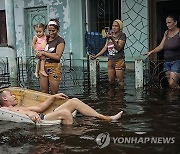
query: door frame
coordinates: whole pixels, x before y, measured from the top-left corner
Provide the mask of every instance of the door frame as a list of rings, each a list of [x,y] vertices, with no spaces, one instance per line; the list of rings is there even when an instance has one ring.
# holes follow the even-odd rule
[[[169,12],[176,12],[178,7],[178,4],[175,9],[174,6],[173,8],[175,2],[174,0],[148,0],[149,10],[149,50],[151,50],[155,48],[160,42],[166,29],[165,28],[165,17],[168,13]],[[154,59],[153,60],[157,59],[157,55],[159,54],[154,54],[150,56],[150,59]],[[159,10],[157,2],[162,2],[164,5]],[[168,5],[164,3],[169,3],[168,2],[174,2],[169,4],[171,4],[172,5]],[[180,15],[180,11],[178,12],[179,14],[177,15]],[[163,11],[163,15],[162,13]],[[160,20],[161,19],[163,20]]]
[[[32,11],[32,13],[34,9],[35,10],[40,9],[38,10],[45,9],[46,11],[45,17],[46,15],[45,19],[46,21],[46,25],[49,18],[48,15],[48,8],[49,10],[48,6],[39,6],[41,7],[24,8],[24,18],[25,24],[24,22],[25,32],[25,53],[27,57],[31,56],[35,56],[34,55],[32,48],[32,45],[30,39],[31,41],[33,37],[33,36],[29,34],[31,33],[35,33],[33,32],[34,30],[33,26],[30,25],[32,25],[32,21],[29,19],[29,15],[28,13]],[[32,38],[30,38],[31,36]],[[37,14],[38,16],[38,13]]]

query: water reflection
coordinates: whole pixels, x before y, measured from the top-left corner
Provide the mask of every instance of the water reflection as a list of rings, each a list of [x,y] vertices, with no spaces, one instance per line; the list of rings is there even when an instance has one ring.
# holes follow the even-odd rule
[[[63,145],[59,146],[59,144],[57,147],[57,145],[53,143],[54,144],[50,143],[44,144],[45,143],[41,144],[40,144],[36,146],[35,146],[34,150],[31,151],[32,154],[56,154],[65,153],[65,146]]]
[[[93,87],[89,87],[88,84],[81,84],[70,89],[62,89],[62,92],[64,92],[71,97],[78,97],[86,103],[94,108],[99,112],[105,114],[114,114],[124,109],[124,113],[121,120],[112,123],[89,117],[85,117],[80,114],[76,117],[73,126],[62,126],[64,125],[45,127],[36,127],[32,125],[6,122],[4,121],[0,121],[0,153],[31,153],[35,154],[44,153],[129,153],[133,154],[142,153],[176,153],[180,152],[178,144],[179,140],[180,120],[180,104],[179,106],[180,98],[179,91],[173,91],[169,89],[164,89],[150,88],[135,90],[134,83],[132,77],[135,75],[130,72],[125,75],[126,83],[124,89],[120,89],[116,86],[110,88],[106,79],[101,79],[99,85]],[[134,137],[132,136],[139,137],[166,136],[172,136],[176,137],[176,144],[123,144],[113,143],[112,137]],[[98,135],[104,132],[109,132],[111,139],[111,143],[106,147],[102,149],[99,148],[95,140]]]
[[[125,93],[123,92],[125,91],[124,88],[116,86],[117,85],[109,85],[109,89],[108,94],[110,100],[114,100],[115,99],[119,102],[124,102],[125,101],[124,98]]]

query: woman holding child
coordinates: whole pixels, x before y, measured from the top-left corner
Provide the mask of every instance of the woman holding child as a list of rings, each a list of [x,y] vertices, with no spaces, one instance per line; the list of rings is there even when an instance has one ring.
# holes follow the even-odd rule
[[[51,19],[48,24],[47,26],[49,35],[48,34],[47,40],[47,44],[44,51],[39,51],[36,53],[38,57],[44,56],[46,57],[45,66],[45,71],[47,74],[47,76],[46,76],[41,73],[39,75],[40,88],[42,92],[49,93],[49,89],[50,87],[50,92],[51,94],[55,94],[58,93],[60,81],[61,79],[61,71],[60,60],[64,50],[65,46],[65,42],[63,38],[58,34],[59,32],[59,21],[56,19]]]

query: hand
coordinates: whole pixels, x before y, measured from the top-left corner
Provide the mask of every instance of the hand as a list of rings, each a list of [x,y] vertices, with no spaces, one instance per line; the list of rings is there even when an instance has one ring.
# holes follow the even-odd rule
[[[40,57],[39,55],[38,57],[38,52],[40,51],[36,50],[35,51],[35,57],[39,59]]]
[[[37,56],[40,57],[44,54],[44,51],[37,51]]]
[[[31,111],[29,111],[27,115],[32,121],[36,122],[40,122],[41,120],[40,116],[35,112]]]
[[[53,95],[56,99],[68,99],[68,96],[62,93],[57,94]]]
[[[113,36],[111,32],[107,32],[106,35],[107,38],[112,39],[113,37]]]
[[[145,56],[148,56],[152,53],[150,52],[148,52],[141,55]]]
[[[90,55],[90,59],[94,60],[95,59],[97,58],[96,55]]]

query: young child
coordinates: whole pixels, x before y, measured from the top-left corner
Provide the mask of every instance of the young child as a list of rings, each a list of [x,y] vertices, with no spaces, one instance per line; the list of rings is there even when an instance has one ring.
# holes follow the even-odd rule
[[[34,30],[36,31],[36,35],[33,37],[32,44],[33,49],[35,53],[35,54],[40,51],[44,51],[45,47],[47,43],[47,40],[45,32],[46,27],[47,26],[41,23],[34,25]],[[48,76],[46,72],[45,71],[45,67],[44,69],[46,57],[45,56],[41,56],[40,58],[39,56],[36,66],[35,75],[38,79],[39,77],[39,73],[40,73],[45,76]]]

